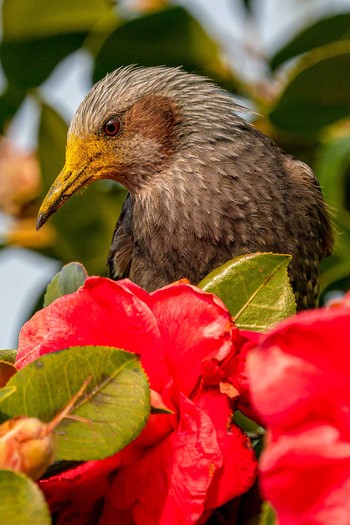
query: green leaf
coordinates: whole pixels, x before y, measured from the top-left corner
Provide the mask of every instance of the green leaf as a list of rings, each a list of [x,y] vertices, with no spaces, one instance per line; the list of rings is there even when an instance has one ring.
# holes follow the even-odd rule
[[[257,331],[264,331],[281,320],[295,313],[296,309],[295,300],[289,281],[287,268],[292,256],[276,254],[256,253],[237,257],[212,272],[199,283],[199,287],[205,291],[216,294],[225,304],[234,318],[236,324],[239,328]]]
[[[81,47],[88,33],[103,19],[114,16],[113,5],[107,0],[63,0],[59,2],[48,2],[44,0],[3,0],[3,38],[0,50],[2,66],[7,77],[13,85],[26,89],[40,85],[49,75],[53,69],[61,60],[74,51]]]
[[[46,307],[56,299],[64,295],[75,292],[79,287],[83,285],[87,277],[87,272],[82,264],[75,262],[71,262],[63,267],[61,271],[57,273],[48,285],[44,298],[44,307]]]
[[[42,493],[36,483],[21,473],[8,470],[0,470],[0,513],[2,525],[32,525],[36,524],[45,525],[50,525],[51,521],[48,506]]]
[[[202,73],[212,71],[212,65],[218,63],[218,47],[214,42],[204,31],[195,19],[191,17],[187,11],[179,6],[158,12],[129,21],[121,25],[107,38],[96,57],[95,62],[94,80],[96,81],[118,67],[130,64],[136,64],[144,66],[164,65],[169,66],[182,66],[188,71]]]
[[[86,37],[85,33],[81,34],[55,35],[42,39],[38,39],[14,41],[3,40],[0,44],[0,57],[3,70],[9,82],[19,89],[26,90],[38,86],[44,82],[58,63],[74,51],[81,47]]]
[[[350,226],[349,197],[350,193],[349,184],[350,146],[350,135],[337,137],[330,140],[320,148],[317,155],[315,168],[323,193],[326,202],[330,205],[332,218],[336,231],[341,232],[337,239],[332,257],[326,259],[322,261],[321,290],[332,285],[336,288],[348,290],[348,285],[346,281],[350,280],[349,250],[350,242]]]
[[[55,177],[63,167],[65,158],[65,150],[68,127],[66,123],[60,115],[51,107],[42,102],[38,138],[39,142],[38,147],[38,153],[42,174],[43,190],[42,188],[43,195],[47,193]]]
[[[267,502],[263,502],[261,516],[260,514],[259,524],[257,525],[275,525],[277,522],[277,517],[275,512],[271,505]]]
[[[110,15],[112,11],[112,6],[110,1],[106,0],[62,0],[58,3],[44,0],[4,0],[3,5],[3,25],[4,37],[11,40],[28,39],[49,36],[55,34],[60,34],[78,32],[86,32],[93,26],[100,17]]]
[[[264,432],[261,426],[260,426],[255,422],[246,416],[241,412],[239,410],[235,410],[234,413],[233,419],[236,425],[237,425],[247,434],[248,434],[250,438],[252,434],[253,435],[262,436]]]
[[[152,415],[165,414],[172,414],[175,413],[171,410],[165,407],[164,408],[156,407],[151,406],[151,408],[150,412]]]
[[[247,11],[250,12],[252,11],[252,1],[250,0],[242,0],[242,2]]]
[[[283,63],[298,55],[308,52],[317,47],[320,47],[339,40],[346,40],[350,38],[350,13],[338,14],[318,20],[315,24],[307,27],[301,31],[289,42],[274,55],[271,60],[271,68],[274,70]]]
[[[16,391],[16,387],[13,386],[11,387],[6,386],[0,389],[0,402],[12,394]]]
[[[350,116],[350,39],[329,45],[311,52],[302,60],[290,75],[289,81],[280,95],[279,99],[270,113],[270,120],[276,126],[289,132],[311,137],[325,126]]]
[[[0,350],[0,361],[5,361],[13,364],[14,363],[15,363],[16,358],[17,350],[3,349],[4,350]]]
[[[150,410],[150,397],[148,381],[136,355],[109,347],[85,346],[71,348],[58,352],[46,354],[29,364],[9,380],[8,387],[15,386],[17,391],[0,403],[0,411],[8,417],[23,415],[36,417],[45,422],[51,421],[69,402],[82,386],[85,380],[91,379],[85,390],[76,402],[69,414],[79,419],[64,418],[54,430],[57,445],[56,456],[57,460],[82,460],[101,459],[116,453],[137,437],[146,423]]]
[[[338,137],[328,141],[319,151],[316,160],[315,170],[322,189],[325,200],[337,213],[345,207],[346,181],[346,175],[350,162],[350,135]]]

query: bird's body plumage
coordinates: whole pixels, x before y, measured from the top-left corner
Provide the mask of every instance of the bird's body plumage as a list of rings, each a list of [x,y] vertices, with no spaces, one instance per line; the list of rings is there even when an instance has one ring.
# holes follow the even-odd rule
[[[115,278],[128,277],[146,289],[151,290],[183,277],[196,284],[210,271],[237,255],[259,251],[291,254],[290,276],[299,308],[315,306],[317,296],[320,259],[332,251],[333,236],[326,207],[315,176],[308,166],[281,151],[275,143],[255,129],[236,113],[239,109],[230,95],[206,80],[178,69],[158,68],[124,68],[116,71],[95,85],[80,106],[70,128],[68,140],[76,144],[90,136],[93,146],[79,156],[87,166],[94,165],[95,178],[113,178],[125,186],[129,191],[114,233],[109,258],[110,274]],[[120,136],[106,138],[102,131],[102,125],[112,115],[117,115],[121,123]],[[69,173],[83,173],[89,183],[88,168],[72,166]]]

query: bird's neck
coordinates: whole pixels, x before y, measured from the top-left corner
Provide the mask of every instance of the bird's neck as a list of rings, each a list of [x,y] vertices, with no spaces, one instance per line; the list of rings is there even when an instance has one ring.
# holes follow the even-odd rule
[[[178,158],[174,158],[172,164],[161,172],[149,178],[146,184],[132,195],[134,214],[134,233],[143,237],[158,234],[160,238],[165,238],[167,243],[171,242],[171,236],[175,235],[189,237],[204,237],[210,231],[213,238],[219,238],[221,234],[221,227],[213,218],[213,203],[216,197],[220,198],[220,182],[213,177],[207,164],[203,162],[203,152],[182,151]]]

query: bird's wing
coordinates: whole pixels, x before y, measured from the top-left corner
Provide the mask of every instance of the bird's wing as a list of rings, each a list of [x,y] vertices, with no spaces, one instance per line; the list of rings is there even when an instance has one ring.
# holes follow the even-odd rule
[[[321,187],[313,171],[308,165],[289,155],[284,155],[284,167],[291,177],[300,187],[303,193],[300,197],[303,198],[308,207],[305,211],[305,214],[300,214],[301,218],[305,220],[305,215],[308,215],[313,220],[312,229],[317,231],[319,239],[318,250],[320,258],[331,255],[334,243],[334,233],[331,222],[329,218],[329,210],[323,199]]]
[[[107,261],[110,276],[114,279],[120,279],[128,277],[132,261],[133,246],[134,244],[132,232],[132,200],[130,194],[127,194],[118,220],[113,234],[112,241]]]

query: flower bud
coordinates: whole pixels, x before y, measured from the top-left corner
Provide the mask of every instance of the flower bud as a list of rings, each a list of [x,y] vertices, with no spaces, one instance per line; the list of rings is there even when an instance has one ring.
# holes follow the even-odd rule
[[[8,420],[0,425],[0,468],[6,468],[21,471],[36,480],[40,478],[52,463],[54,455],[54,439],[52,433],[49,432],[48,425],[33,417],[19,417]]]

